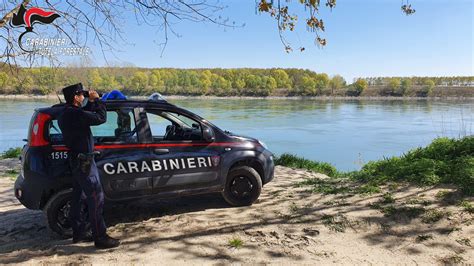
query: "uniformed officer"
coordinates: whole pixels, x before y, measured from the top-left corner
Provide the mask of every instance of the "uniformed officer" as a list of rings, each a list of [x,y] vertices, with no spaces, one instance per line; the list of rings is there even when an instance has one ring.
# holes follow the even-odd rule
[[[73,194],[71,203],[70,220],[73,231],[73,243],[94,241],[97,248],[111,248],[119,245],[119,241],[107,235],[103,214],[104,195],[95,161],[93,156],[94,142],[90,128],[90,126],[99,125],[106,122],[106,108],[104,103],[100,101],[98,93],[92,90],[88,91],[84,91],[81,83],[66,87],[62,90],[66,101],[66,107],[64,112],[58,119],[58,123],[63,135],[64,143],[70,150],[68,156],[73,178]],[[85,221],[83,211],[84,199],[86,202],[89,220],[92,231],[92,237],[86,234]],[[88,94],[88,100],[87,104],[82,108],[84,100]]]

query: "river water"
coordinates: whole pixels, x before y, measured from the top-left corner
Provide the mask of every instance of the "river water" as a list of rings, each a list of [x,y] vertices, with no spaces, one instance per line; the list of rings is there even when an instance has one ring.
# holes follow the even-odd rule
[[[255,137],[265,142],[276,155],[286,152],[295,154],[310,159],[332,163],[340,170],[358,170],[362,164],[368,161],[401,154],[410,149],[428,144],[435,138],[440,136],[457,137],[474,134],[474,100],[457,101],[395,100],[316,100],[274,99],[176,99],[169,102],[190,110],[207,119],[221,128],[239,134]],[[0,151],[24,145],[22,139],[26,138],[29,121],[35,108],[49,106],[57,102],[53,100],[10,100],[0,99]]]

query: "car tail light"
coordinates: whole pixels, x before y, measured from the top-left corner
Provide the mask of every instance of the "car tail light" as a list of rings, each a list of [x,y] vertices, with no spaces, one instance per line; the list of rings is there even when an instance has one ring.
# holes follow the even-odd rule
[[[30,140],[29,145],[34,147],[35,146],[44,146],[49,144],[49,142],[45,139],[45,135],[44,128],[45,130],[45,125],[51,118],[51,116],[47,114],[42,113],[38,113],[38,114],[32,124],[30,130],[31,130],[30,135]]]

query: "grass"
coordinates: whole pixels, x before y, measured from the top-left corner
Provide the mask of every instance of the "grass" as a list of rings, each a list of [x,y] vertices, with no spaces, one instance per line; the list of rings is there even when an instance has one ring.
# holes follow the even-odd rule
[[[312,161],[289,154],[284,154],[276,159],[276,164],[289,167],[305,169],[325,174],[338,181],[317,181],[318,179],[303,182],[302,185],[313,185],[313,192],[328,194],[344,193],[352,190],[346,186],[339,185],[341,179],[346,180],[357,181],[363,185],[352,191],[363,194],[380,193],[380,185],[390,183],[408,182],[420,185],[452,184],[456,186],[466,195],[474,195],[474,135],[458,139],[444,138],[438,138],[426,147],[413,149],[398,157],[392,157],[366,163],[360,171],[340,172],[333,166],[327,163]],[[443,197],[443,193],[449,192],[440,192],[439,197]]]
[[[355,189],[355,192],[359,194],[370,195],[376,193],[380,193],[381,191],[380,187],[376,186],[378,185],[370,184],[365,184]]]
[[[11,180],[15,181],[19,173],[17,170],[13,169],[9,169],[5,171],[5,177],[7,177]]]
[[[430,224],[430,223],[434,223],[437,222],[446,216],[450,215],[449,214],[435,209],[431,209],[426,212],[425,213],[421,218],[422,222]]]
[[[382,195],[382,198],[381,203],[384,204],[390,204],[395,202],[395,199],[394,199],[392,194],[390,193],[386,193]]]
[[[313,179],[308,179],[297,184],[299,186],[312,186],[311,191],[314,192],[324,194],[332,194],[347,193],[351,192],[351,188],[341,179],[325,179],[311,178]]]
[[[459,264],[465,261],[465,259],[459,255],[454,255],[452,256],[446,257],[440,260],[440,262],[441,262],[448,265],[457,264]]]
[[[289,210],[291,214],[297,214],[299,210],[298,206],[293,202],[292,202],[289,207]]]
[[[425,235],[418,235],[416,239],[416,242],[423,242],[427,240],[433,239],[433,236],[429,234]]]
[[[461,245],[467,246],[471,247],[471,243],[470,239],[466,238],[461,238],[463,239],[458,239],[455,241]]]
[[[464,211],[469,213],[472,214],[474,213],[474,207],[470,202],[466,200],[461,200],[463,201],[460,201],[458,205],[463,208]]]
[[[411,198],[406,201],[406,204],[415,205],[420,204],[418,205],[428,206],[432,203],[431,201],[421,198],[420,198],[414,197],[416,198]]]
[[[382,184],[388,182],[406,181],[421,185],[452,184],[458,186],[466,195],[474,195],[474,136],[468,136],[460,139],[440,138],[435,139],[432,143],[423,148],[418,148],[411,150],[399,157],[386,158],[382,160],[369,162],[363,166],[361,170],[349,174],[354,179],[375,184]]]
[[[19,172],[17,170],[13,169],[10,169],[6,170],[6,173],[9,175],[17,175]]]
[[[244,242],[240,238],[236,237],[235,237],[231,239],[230,239],[228,243],[230,247],[237,248],[241,248],[243,246]]]
[[[338,232],[345,232],[347,225],[350,225],[350,221],[343,215],[335,215],[337,216],[329,215],[325,215],[320,219],[322,219],[322,223],[328,228],[333,231]]]
[[[289,154],[285,153],[275,158],[275,164],[280,165],[296,168],[305,169],[316,172],[325,174],[332,177],[336,177],[340,174],[335,167],[328,163],[314,161],[299,157]]]
[[[0,156],[1,159],[14,158],[18,158],[20,156],[21,152],[22,149],[19,147],[15,148],[11,148],[3,152]]]
[[[452,192],[448,190],[441,190],[437,192],[435,196],[438,199],[443,199],[449,196]]]
[[[398,208],[392,205],[390,205],[386,206],[380,207],[380,211],[387,217],[406,217],[410,219],[416,218],[425,213],[425,209],[420,207],[413,207],[409,206],[409,207],[405,206],[399,207]]]

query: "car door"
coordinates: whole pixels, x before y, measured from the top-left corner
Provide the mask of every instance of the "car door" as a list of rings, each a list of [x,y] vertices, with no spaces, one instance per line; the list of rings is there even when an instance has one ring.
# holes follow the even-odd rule
[[[95,141],[95,149],[101,153],[96,159],[97,165],[106,197],[112,199],[116,199],[133,198],[151,194],[152,190],[153,174],[149,171],[143,171],[139,164],[140,160],[146,160],[149,155],[149,151],[145,148],[143,148],[141,142],[143,138],[140,133],[142,125],[136,108],[116,106],[118,107],[107,107],[107,122],[101,125],[92,127],[91,128]]]
[[[173,193],[186,193],[186,191],[205,190],[209,191],[217,189],[220,185],[219,174],[220,152],[219,148],[203,140],[202,133],[203,126],[201,122],[177,111],[172,111],[156,108],[144,108],[142,115],[148,121],[150,133],[149,134],[150,152],[157,167],[153,179],[153,192],[162,194]]]

